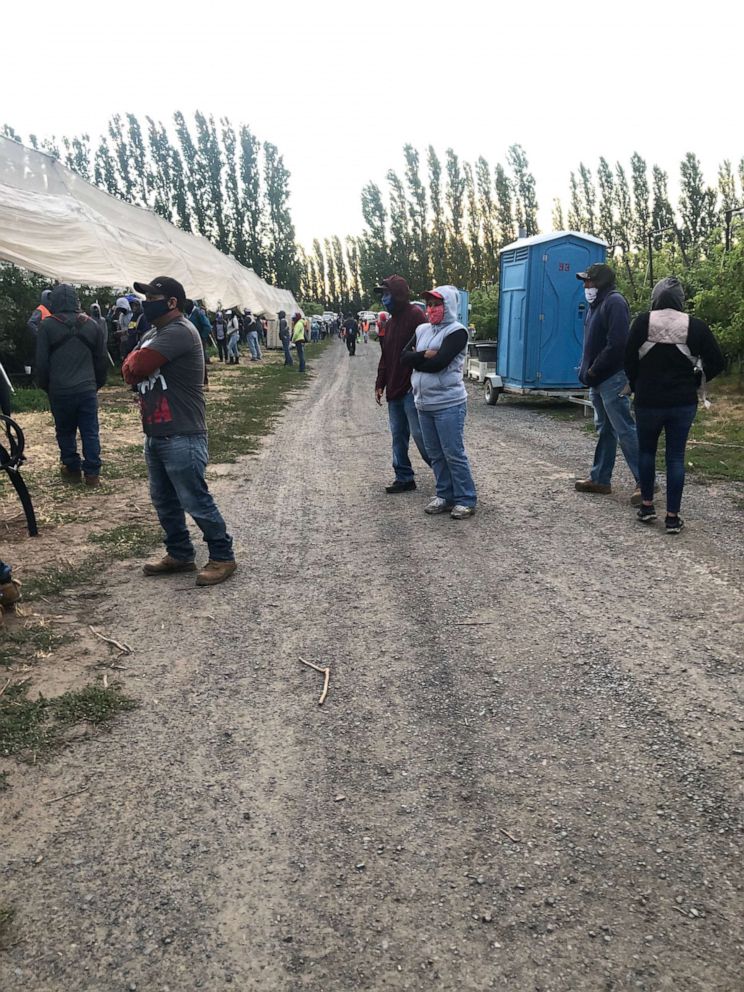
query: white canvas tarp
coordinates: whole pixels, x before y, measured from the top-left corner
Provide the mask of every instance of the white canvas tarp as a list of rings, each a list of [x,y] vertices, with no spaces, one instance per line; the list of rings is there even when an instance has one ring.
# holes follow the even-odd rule
[[[124,202],[90,184],[53,157],[0,136],[0,258],[62,282],[130,289],[134,281],[147,281],[159,275],[168,275],[182,282],[189,297],[203,301],[209,309],[236,306],[246,307],[256,313],[300,310],[291,292],[269,285],[248,268],[216,249],[207,239],[184,232],[155,213]]]

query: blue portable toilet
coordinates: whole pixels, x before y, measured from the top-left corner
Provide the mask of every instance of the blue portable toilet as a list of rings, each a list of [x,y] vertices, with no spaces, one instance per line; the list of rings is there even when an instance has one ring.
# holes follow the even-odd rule
[[[587,307],[582,282],[575,276],[593,263],[606,261],[606,243],[594,236],[573,232],[555,232],[519,240],[503,248],[500,253],[500,281],[497,371],[505,390],[515,392],[527,392],[531,390],[572,390],[584,388],[576,376],[582,352],[584,319]]]

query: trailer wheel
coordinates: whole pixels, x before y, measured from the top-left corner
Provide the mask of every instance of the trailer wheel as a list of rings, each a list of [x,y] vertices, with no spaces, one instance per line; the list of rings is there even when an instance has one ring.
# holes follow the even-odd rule
[[[484,388],[484,396],[486,404],[491,405],[496,405],[499,395],[503,392],[502,388],[495,387],[490,380],[486,380]]]

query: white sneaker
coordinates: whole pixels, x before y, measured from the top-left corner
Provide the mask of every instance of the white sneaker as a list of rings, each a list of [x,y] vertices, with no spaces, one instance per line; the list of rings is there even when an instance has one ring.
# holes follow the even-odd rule
[[[444,513],[452,510],[453,506],[445,500],[438,497],[434,497],[429,502],[425,508],[425,512],[432,515]]]
[[[458,504],[453,507],[450,514],[451,518],[456,520],[463,519],[473,516],[475,513],[475,507],[471,507]]]

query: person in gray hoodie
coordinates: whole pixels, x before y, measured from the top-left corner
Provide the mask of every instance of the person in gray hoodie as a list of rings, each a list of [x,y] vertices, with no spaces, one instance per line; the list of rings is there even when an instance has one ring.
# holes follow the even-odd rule
[[[434,514],[449,512],[452,519],[464,519],[474,514],[477,500],[475,486],[464,446],[464,426],[466,414],[467,394],[463,379],[463,369],[468,340],[468,331],[458,320],[459,291],[453,286],[440,286],[424,294],[427,322],[419,325],[413,337],[401,354],[401,363],[413,368],[411,381],[425,447],[430,458],[436,481],[436,495],[425,508],[425,513]]]
[[[98,486],[101,467],[97,392],[106,382],[107,368],[106,335],[101,326],[81,311],[75,288],[68,284],[60,284],[52,290],[50,298],[51,316],[43,320],[39,327],[36,352],[36,373],[39,386],[48,393],[61,455],[61,475],[69,482],[82,482],[81,469],[87,485]],[[77,449],[77,431],[81,436],[83,455],[82,461]]]

